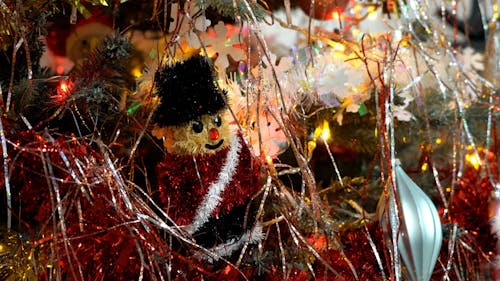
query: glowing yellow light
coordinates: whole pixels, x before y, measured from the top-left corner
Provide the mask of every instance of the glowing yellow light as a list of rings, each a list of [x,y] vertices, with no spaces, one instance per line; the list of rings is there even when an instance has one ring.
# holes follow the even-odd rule
[[[336,51],[343,52],[347,49],[346,48],[344,44],[336,44],[336,46],[334,48]]]
[[[265,159],[266,157],[266,162],[270,165],[274,164],[273,163],[273,160],[271,156],[267,155],[266,155]]]
[[[358,37],[361,32],[359,31],[361,30],[356,29],[352,29],[352,33],[353,37]]]
[[[407,143],[407,137],[403,136],[402,139],[403,143]]]
[[[372,7],[370,7],[369,12],[369,14],[367,18],[370,20],[376,20],[378,16],[376,10]]]
[[[4,246],[0,244],[0,253],[3,252],[4,248]]]
[[[316,141],[318,137],[319,137],[322,132],[322,128],[323,127],[319,126],[315,128],[314,135],[314,141]]]
[[[467,153],[465,157],[467,162],[471,165],[477,170],[478,170],[481,164],[480,156],[475,153]]]
[[[331,134],[330,135],[330,130],[328,121],[324,120],[323,123],[323,127],[321,135],[322,139],[325,140],[325,141],[329,139]]]
[[[311,154],[314,150],[316,147],[316,141],[309,141],[308,144],[308,152]]]
[[[61,81],[60,85],[60,89],[64,92],[66,92],[64,93],[68,92],[68,86],[66,82],[67,81]]]
[[[132,75],[137,78],[141,77],[142,76],[142,72],[140,67],[137,67],[132,70]]]
[[[427,162],[425,163],[421,166],[421,171],[424,172],[428,170],[428,163]]]
[[[448,187],[444,190],[448,193],[452,192],[451,191],[451,189],[452,188]]]
[[[441,144],[442,143],[442,139],[438,138],[435,140],[436,145],[437,144]]]
[[[335,9],[332,11],[331,11],[329,19],[339,20],[343,20],[343,16],[340,11],[339,11]]]
[[[335,51],[344,52],[346,49],[345,45],[341,43],[333,41],[329,41],[329,44]]]
[[[401,42],[401,46],[405,47],[409,47],[411,45],[410,41],[405,38],[406,39],[403,39],[399,42]]]

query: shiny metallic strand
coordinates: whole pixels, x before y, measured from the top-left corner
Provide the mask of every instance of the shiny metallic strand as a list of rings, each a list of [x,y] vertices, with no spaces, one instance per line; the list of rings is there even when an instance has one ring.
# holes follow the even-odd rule
[[[386,90],[385,107],[386,116],[382,116],[385,120],[386,127],[385,144],[388,145],[387,149],[390,156],[390,163],[386,163],[389,169],[388,173],[390,176],[389,180],[392,187],[391,200],[395,194],[397,194],[399,187],[396,183],[396,167],[397,161],[396,157],[395,138],[394,136],[395,132],[395,119],[393,114],[394,98],[393,71],[394,69],[392,65],[393,60],[392,57],[392,50],[391,48],[386,60],[387,65],[384,68],[389,71],[384,71],[384,79]],[[400,214],[401,204],[399,198],[397,201],[398,207],[394,208],[394,216],[392,220],[390,220],[393,233],[392,234],[392,238],[394,253],[398,253],[394,255],[394,269],[396,280],[400,280],[402,268],[400,254],[401,249],[398,240],[400,239],[399,235],[401,230],[401,224],[405,222],[400,222]],[[384,148],[384,143],[379,144]],[[392,214],[392,210],[388,211]]]
[[[281,261],[282,265],[281,266],[283,277],[284,280],[286,280],[286,255],[283,247],[283,243],[282,241],[280,228],[278,223],[276,223],[276,229],[278,237],[278,243],[280,251]],[[277,220],[277,218],[274,219]]]
[[[450,272],[453,262],[453,258],[455,250],[455,244],[456,244],[458,228],[456,222],[451,229],[451,236],[450,234],[451,239],[449,239],[448,244],[448,249],[449,253],[447,262],[445,268],[444,267],[445,272],[443,278],[443,280],[450,280]]]
[[[486,139],[485,143],[486,151],[483,161],[484,161],[486,168],[487,175],[493,187],[497,190],[500,185],[499,184],[494,182],[495,176],[489,164],[488,156],[489,154],[492,142],[492,138],[497,136],[492,136],[492,129],[494,124],[493,121],[494,117],[493,116],[493,93],[494,95],[493,91],[489,96],[488,101],[491,106],[488,106],[487,115],[487,126],[485,139]],[[494,151],[498,148],[494,147],[493,147],[492,151]]]
[[[375,244],[372,239],[369,231],[365,224],[364,223],[363,228],[366,234],[366,236],[372,249],[372,251],[376,258],[377,262],[379,268],[381,273],[380,273],[383,280],[387,280],[384,270],[382,261],[380,255],[380,254],[377,249]]]
[[[330,271],[336,275],[339,279],[340,280],[345,280],[345,278],[340,275],[336,270],[331,267],[327,261],[323,259],[323,258],[306,239],[294,225],[292,224],[285,218],[285,221],[287,221],[287,225],[291,233],[294,238],[295,243],[296,243],[298,247],[301,244],[305,245],[310,252],[317,258],[328,271]],[[356,271],[352,272],[355,276],[357,276]],[[314,270],[310,270],[312,271],[310,272],[314,274]]]
[[[13,49],[12,54],[12,58],[11,73],[9,86],[7,95],[7,99],[6,103],[5,108],[2,108],[6,111],[4,112],[9,112],[10,105],[12,98],[12,93],[14,85],[15,64],[17,56],[17,53],[22,44],[23,44],[24,40],[23,38],[20,38]]]
[[[50,197],[52,209],[54,215],[52,219],[53,227],[53,231],[52,233],[54,241],[54,245],[58,245],[57,233],[61,232],[63,239],[64,248],[68,256],[68,262],[77,264],[77,271],[76,273],[72,263],[71,270],[72,277],[76,280],[84,280],[83,276],[83,272],[80,264],[76,257],[73,246],[70,243],[67,234],[65,219],[65,210],[63,206],[59,190],[58,179],[55,177],[52,164],[49,158],[44,151],[40,151],[40,158],[42,161],[43,170],[47,180],[47,185],[50,189]],[[56,272],[58,281],[62,273],[61,269]],[[57,260],[62,260],[60,255],[56,250]]]
[[[251,229],[255,228],[264,214],[264,207],[267,201],[269,194],[272,189],[272,177],[267,175],[266,184],[262,187],[261,192],[263,192],[263,195],[259,203],[259,208],[256,214],[255,215],[257,219]],[[247,240],[240,252],[238,259],[235,264],[239,267],[243,259],[246,252],[246,250],[249,244]],[[255,200],[258,194],[253,197],[254,201]],[[245,220],[247,219],[245,216]]]
[[[328,154],[334,167],[335,172],[339,181],[342,187],[344,184],[341,176],[340,171],[334,158],[330,150],[329,146],[327,142],[327,140],[323,139]]]
[[[9,174],[9,167],[8,163],[9,161],[9,157],[7,149],[6,138],[5,133],[3,127],[2,117],[0,117],[0,139],[2,150],[4,181],[6,196],[6,202],[7,224],[7,228],[10,230],[12,222],[12,212],[11,214],[12,206],[12,199]]]

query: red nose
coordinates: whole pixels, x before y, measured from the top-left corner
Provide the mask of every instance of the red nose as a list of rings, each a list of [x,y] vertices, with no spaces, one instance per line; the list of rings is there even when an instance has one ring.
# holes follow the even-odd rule
[[[211,128],[209,131],[209,138],[212,140],[218,140],[219,138],[219,131],[215,128]]]

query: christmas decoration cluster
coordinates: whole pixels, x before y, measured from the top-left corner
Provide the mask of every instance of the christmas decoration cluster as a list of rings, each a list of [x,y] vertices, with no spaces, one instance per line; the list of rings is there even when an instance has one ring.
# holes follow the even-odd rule
[[[0,1],[0,280],[414,280],[500,280],[500,134],[500,16],[496,0],[473,1],[459,5],[426,1],[290,0],[158,1]]]

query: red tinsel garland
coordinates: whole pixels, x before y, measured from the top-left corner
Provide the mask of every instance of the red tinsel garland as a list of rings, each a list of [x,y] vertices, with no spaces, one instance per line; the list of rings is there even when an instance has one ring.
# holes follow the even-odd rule
[[[9,148],[9,181],[12,188],[13,215],[14,219],[13,228],[20,232],[30,231],[32,240],[39,246],[43,244],[52,245],[43,253],[38,253],[41,259],[35,262],[44,263],[59,270],[55,273],[70,280],[131,280],[140,276],[141,264],[145,264],[144,277],[150,279],[159,273],[165,276],[165,269],[161,267],[154,268],[159,263],[150,259],[152,251],[159,258],[167,256],[165,243],[153,229],[144,229],[133,212],[125,207],[126,203],[118,193],[118,183],[105,173],[106,168],[101,155],[93,150],[90,145],[80,139],[64,137],[53,138],[47,134],[30,131],[25,131],[7,136],[15,145]],[[2,174],[1,183],[5,187],[5,178]],[[40,279],[48,273],[41,272]],[[50,251],[51,246],[55,253]]]
[[[137,213],[151,214],[149,207],[132,195],[132,191],[114,178],[101,153],[96,152],[84,139],[64,136],[53,139],[47,134],[30,131],[25,131],[18,133],[8,134],[8,139],[16,145],[8,148],[9,160],[9,181],[13,189],[12,202],[13,200],[14,229],[20,232],[29,231],[36,245],[48,244],[37,263],[45,263],[56,270],[57,274],[68,280],[135,280],[142,275],[145,280],[154,280],[162,276],[169,276],[173,280],[202,280],[204,275],[224,279],[229,273],[219,269],[213,269],[212,265],[183,255],[169,248],[169,234],[150,222],[138,219]],[[232,206],[243,203],[260,188],[260,182],[253,182],[258,171],[258,165],[250,165],[251,156],[245,145],[240,155],[242,164],[237,169],[231,187],[223,196],[231,201],[218,211],[222,213]],[[204,163],[200,162],[202,169],[207,172],[217,166],[213,161]],[[180,197],[178,203],[186,208],[193,208],[192,202]],[[39,272],[38,277],[48,276],[48,272]],[[134,209],[129,209],[127,200],[131,201]],[[189,178],[188,174],[180,174],[179,178]],[[232,275],[242,276],[242,272],[235,271]],[[1,176],[0,183],[4,186],[5,177]],[[128,193],[130,197],[123,197],[122,192]],[[170,266],[171,271],[167,272],[166,266]],[[183,163],[175,162],[178,166]]]

